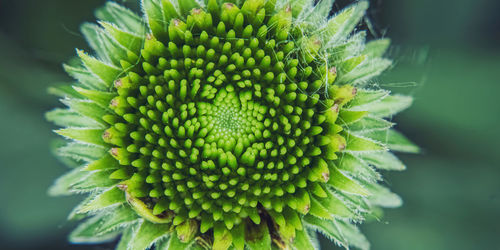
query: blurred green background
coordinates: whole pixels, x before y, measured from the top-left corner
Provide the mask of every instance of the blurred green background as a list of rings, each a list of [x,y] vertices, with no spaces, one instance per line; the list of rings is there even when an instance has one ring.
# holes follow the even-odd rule
[[[375,250],[465,249],[500,249],[498,241],[500,234],[500,134],[498,130],[500,123],[500,19],[500,2],[489,0],[375,0],[369,12],[374,37],[392,37],[394,45],[388,55],[396,60],[396,66],[382,78],[382,86],[401,93],[409,93],[415,96],[415,105],[397,117],[398,127],[423,148],[422,155],[401,155],[408,167],[408,171],[397,173],[386,173],[386,183],[406,200],[403,207],[386,211],[385,218],[362,226]],[[46,196],[46,190],[55,178],[64,172],[65,168],[50,155],[49,142],[56,137],[51,131],[54,127],[44,120],[43,113],[60,103],[46,92],[47,86],[71,80],[62,72],[61,63],[75,54],[74,47],[88,49],[79,31],[79,24],[85,21],[94,21],[93,10],[103,4],[105,0],[0,0],[0,213],[0,249],[112,249],[111,245],[92,246],[70,245],[65,237],[74,224],[65,220],[72,207],[83,197],[54,198]],[[345,6],[350,1],[337,1],[336,7]],[[333,249],[325,245],[323,249]]]

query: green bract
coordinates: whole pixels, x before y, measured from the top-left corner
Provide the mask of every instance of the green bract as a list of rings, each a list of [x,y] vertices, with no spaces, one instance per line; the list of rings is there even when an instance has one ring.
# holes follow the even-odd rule
[[[352,33],[369,4],[362,0],[329,19],[327,18],[333,1],[291,0],[203,1],[187,0],[142,0],[144,19],[112,2],[97,11],[99,25],[83,24],[82,31],[95,51],[96,58],[78,50],[81,63],[65,66],[66,71],[77,80],[72,89],[65,86],[53,90],[69,108],[48,112],[48,119],[65,128],[55,131],[71,141],[57,145],[56,154],[74,169],[56,181],[50,192],[54,194],[88,193],[89,197],[73,211],[70,218],[90,217],[70,235],[71,242],[105,242],[122,234],[118,249],[143,249],[156,245],[157,249],[250,249],[313,249],[319,247],[314,232],[320,232],[340,245],[368,249],[369,244],[355,225],[382,207],[400,206],[400,199],[378,183],[382,178],[376,169],[401,170],[405,167],[389,150],[412,152],[419,150],[400,134],[391,128],[394,124],[384,119],[410,106],[411,97],[390,95],[388,91],[374,88],[371,80],[391,65],[391,60],[380,58],[390,43],[384,39],[365,43],[365,32]]]

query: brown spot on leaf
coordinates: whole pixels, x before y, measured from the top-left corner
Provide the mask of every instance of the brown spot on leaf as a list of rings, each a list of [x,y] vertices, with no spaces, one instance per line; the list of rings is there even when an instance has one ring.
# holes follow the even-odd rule
[[[339,106],[337,103],[333,105],[331,109],[335,112],[338,113],[339,113]]]
[[[325,172],[321,174],[323,175],[322,176],[325,182],[328,181],[330,176],[329,173]]]
[[[329,72],[332,74],[337,74],[337,70],[336,67],[331,67],[333,68],[330,68]]]
[[[118,188],[123,191],[127,191],[126,190],[128,186],[125,184],[118,184],[117,187]]]
[[[341,151],[345,149],[346,147],[347,146],[343,143],[339,145],[339,151]]]
[[[357,88],[354,87],[352,91],[352,94],[355,95],[357,94]]]

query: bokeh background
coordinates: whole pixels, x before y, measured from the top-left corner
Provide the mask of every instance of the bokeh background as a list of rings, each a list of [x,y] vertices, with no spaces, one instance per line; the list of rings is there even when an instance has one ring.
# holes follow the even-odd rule
[[[414,106],[397,117],[398,128],[424,149],[421,155],[400,155],[409,168],[404,172],[386,173],[386,183],[405,199],[404,207],[387,211],[380,221],[371,222],[363,227],[375,250],[439,250],[500,249],[500,131],[500,2],[492,0],[377,0],[372,2],[369,13],[373,37],[392,37],[394,45],[388,54],[396,60],[396,66],[380,79],[382,86],[401,93],[409,93],[416,97]],[[46,88],[52,84],[71,81],[63,72],[61,65],[75,54],[74,47],[88,49],[79,31],[79,24],[85,21],[94,21],[93,10],[103,4],[105,0],[0,0],[0,249],[112,249],[111,245],[90,246],[72,245],[66,242],[66,236],[75,223],[66,222],[66,216],[81,197],[51,198],[45,192],[54,179],[66,170],[50,153],[50,141],[57,137],[50,131],[55,128],[44,120],[44,112],[59,104],[55,97],[48,95]],[[337,1],[337,8],[347,5],[350,1]],[[335,249],[325,244],[323,249]]]

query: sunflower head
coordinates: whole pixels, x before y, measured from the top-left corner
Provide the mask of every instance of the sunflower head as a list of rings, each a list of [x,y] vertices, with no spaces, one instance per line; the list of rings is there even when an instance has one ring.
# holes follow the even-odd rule
[[[50,190],[52,194],[89,193],[89,197],[73,211],[71,218],[90,217],[72,233],[70,239],[74,242],[102,242],[122,235],[117,249],[144,249],[155,245],[160,249],[207,249],[249,248],[316,249],[315,231],[320,232],[344,247],[368,248],[369,244],[354,225],[384,206],[398,206],[399,198],[377,183],[382,178],[376,169],[404,169],[403,165],[388,150],[413,152],[419,150],[392,128],[392,123],[384,119],[409,106],[411,99],[405,96],[391,96],[388,91],[375,88],[371,80],[391,65],[391,61],[382,58],[389,40],[376,40],[365,44],[365,32],[353,32],[368,6],[367,2],[361,1],[329,18],[332,1],[292,0],[201,1],[189,0],[142,0],[143,18],[112,2],[97,11],[99,25],[83,24],[82,31],[95,51],[95,57],[78,50],[81,64],[65,65],[66,71],[78,81],[72,86],[53,89],[68,107],[48,112],[48,119],[65,128],[55,131],[70,141],[58,143],[56,153],[74,169],[59,179]]]

